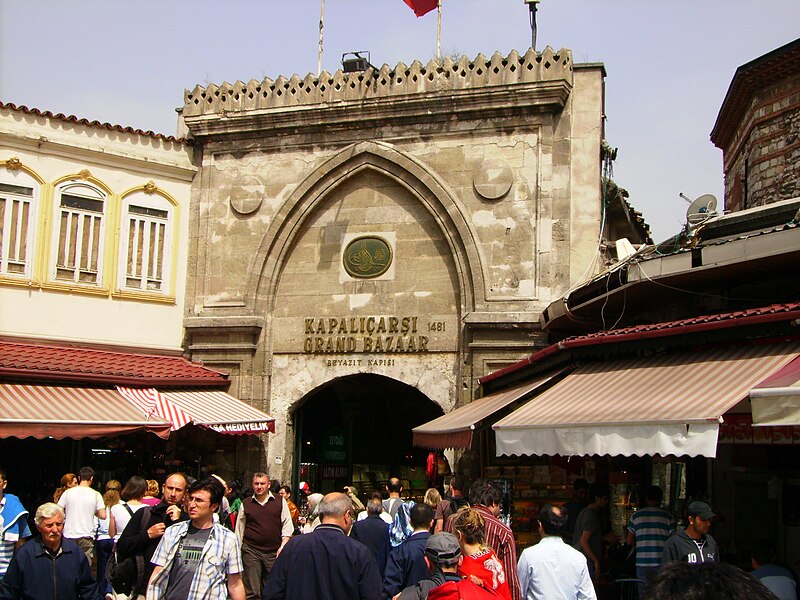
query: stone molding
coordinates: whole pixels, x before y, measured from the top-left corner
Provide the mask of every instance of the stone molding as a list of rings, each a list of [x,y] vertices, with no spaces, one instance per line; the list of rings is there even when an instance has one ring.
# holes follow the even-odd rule
[[[450,58],[429,61],[426,66],[415,60],[410,66],[400,63],[393,69],[384,64],[381,68],[370,67],[365,72],[348,73],[338,70],[332,75],[326,71],[318,76],[311,74],[302,79],[296,74],[287,79],[281,75],[274,81],[269,78],[259,81],[214,84],[204,87],[198,85],[191,91],[185,89],[183,116],[215,115],[348,101],[362,101],[367,99],[458,90],[467,90],[505,85],[563,80],[572,85],[572,54],[567,48],[556,51],[547,46],[540,54],[530,49],[522,56],[514,49],[506,58],[496,51],[489,60],[481,53],[471,62],[465,56],[456,62]]]
[[[246,316],[202,317],[189,317],[184,319],[184,327],[186,331],[189,350],[193,352],[236,349],[253,351],[257,350],[261,333],[264,327],[265,319],[259,316]]]

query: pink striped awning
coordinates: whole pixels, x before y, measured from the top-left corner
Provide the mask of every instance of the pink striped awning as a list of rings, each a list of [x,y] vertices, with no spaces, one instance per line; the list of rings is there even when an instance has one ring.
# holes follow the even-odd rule
[[[747,397],[754,385],[781,369],[799,355],[800,343],[787,343],[717,349],[698,352],[673,352],[665,355],[598,362],[581,366],[559,382],[494,425],[498,455],[666,455],[715,456],[719,423],[725,412]]]
[[[205,389],[161,392],[163,397],[189,414],[194,424],[211,429],[219,433],[237,435],[266,433],[275,431],[275,418],[225,392]]]
[[[39,439],[52,438],[91,438],[132,433],[140,431],[149,431],[163,438],[169,437],[170,423],[157,416],[148,416],[121,398],[115,390],[77,387],[15,384],[0,383],[0,438],[13,437],[19,438],[32,437]]]
[[[549,381],[562,371],[558,371],[526,382],[517,386],[479,398],[453,411],[417,427],[412,430],[414,446],[438,449],[453,448],[467,448],[471,447],[473,432],[476,425],[518,400],[522,399]]]

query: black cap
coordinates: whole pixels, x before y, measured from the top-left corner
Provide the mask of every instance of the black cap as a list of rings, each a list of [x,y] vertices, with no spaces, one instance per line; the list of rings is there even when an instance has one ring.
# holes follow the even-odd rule
[[[700,517],[701,519],[708,520],[714,518],[715,514],[707,503],[700,501],[694,501],[689,504],[687,511],[688,516],[695,517]]]
[[[449,565],[456,564],[461,553],[460,545],[455,535],[446,532],[442,532],[433,535],[428,539],[425,550],[425,555],[434,563],[440,565]]]

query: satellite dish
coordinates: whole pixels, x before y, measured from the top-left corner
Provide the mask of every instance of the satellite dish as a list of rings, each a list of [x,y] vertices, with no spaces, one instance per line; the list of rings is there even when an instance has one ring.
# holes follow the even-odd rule
[[[711,194],[705,194],[690,202],[690,205],[686,212],[687,222],[691,225],[698,225],[711,217],[716,215],[717,200],[715,196]],[[682,193],[681,197],[688,200]]]

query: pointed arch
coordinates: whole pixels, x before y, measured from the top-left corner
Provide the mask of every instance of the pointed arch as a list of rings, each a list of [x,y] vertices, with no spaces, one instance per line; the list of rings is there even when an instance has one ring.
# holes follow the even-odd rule
[[[254,307],[256,314],[269,314],[273,307],[282,269],[292,248],[294,239],[302,232],[303,226],[330,194],[347,180],[367,170],[371,170],[396,182],[407,190],[427,209],[443,232],[449,247],[456,273],[462,315],[484,304],[484,283],[480,253],[474,234],[465,216],[466,212],[447,185],[420,161],[384,142],[361,142],[349,146],[320,165],[301,182],[275,216],[256,255],[247,288],[248,292],[247,304]]]

